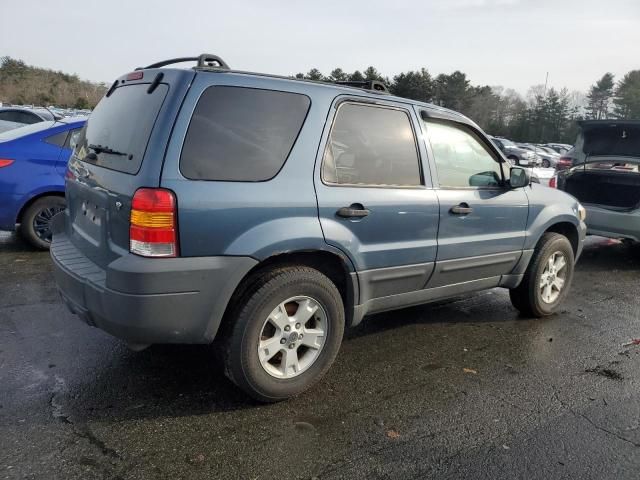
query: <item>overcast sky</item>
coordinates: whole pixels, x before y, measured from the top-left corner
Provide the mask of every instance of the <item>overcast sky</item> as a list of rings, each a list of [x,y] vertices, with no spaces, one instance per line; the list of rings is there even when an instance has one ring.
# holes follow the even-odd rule
[[[29,64],[62,70],[90,80],[108,82],[133,68],[171,57],[213,53],[222,56],[232,68],[288,75],[318,67],[325,75],[336,66],[351,71],[373,65],[390,78],[399,72],[425,67],[433,74],[462,70],[474,84],[502,85],[525,93],[530,85],[543,83],[548,70],[550,85],[584,91],[607,70],[613,72],[618,80],[628,70],[640,68],[640,0],[370,0],[260,1],[168,0],[0,0],[0,54],[22,59]]]

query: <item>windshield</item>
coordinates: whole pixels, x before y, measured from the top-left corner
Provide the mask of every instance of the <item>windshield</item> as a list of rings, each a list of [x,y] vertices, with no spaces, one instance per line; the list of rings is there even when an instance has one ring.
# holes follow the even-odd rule
[[[500,138],[498,139],[503,145],[508,146],[515,146],[515,144],[511,141],[506,139]]]

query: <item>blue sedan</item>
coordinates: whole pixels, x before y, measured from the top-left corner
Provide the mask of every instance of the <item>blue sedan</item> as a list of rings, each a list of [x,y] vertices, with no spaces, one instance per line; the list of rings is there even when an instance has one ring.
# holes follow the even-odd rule
[[[51,240],[50,219],[65,208],[64,187],[64,178],[67,162],[71,154],[72,147],[86,121],[86,117],[80,118],[67,118],[55,121],[45,121],[0,133],[0,230],[15,230],[18,223],[20,232],[27,241],[38,248],[44,249],[48,248]]]

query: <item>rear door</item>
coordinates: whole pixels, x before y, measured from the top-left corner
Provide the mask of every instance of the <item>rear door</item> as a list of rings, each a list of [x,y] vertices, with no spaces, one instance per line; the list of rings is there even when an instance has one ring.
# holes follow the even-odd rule
[[[79,137],[68,166],[66,193],[70,229],[68,233],[72,241],[80,250],[102,268],[116,258],[127,253],[129,248],[129,219],[132,197],[139,187],[159,187],[160,174],[167,144],[173,124],[185,94],[194,75],[193,71],[164,69],[140,71],[118,79],[93,111]]]
[[[488,140],[471,126],[451,120],[431,118],[424,112],[423,123],[439,187],[437,191],[440,207],[440,225],[438,235],[438,250],[436,268],[429,287],[436,287],[483,279],[493,279],[497,283],[499,276],[510,273],[521,257],[525,238],[528,213],[528,199],[523,189],[510,189],[503,186],[499,155],[491,148]]]
[[[437,250],[438,202],[427,172],[421,164],[426,152],[418,144],[416,135],[417,119],[412,109],[402,104],[381,101],[373,103],[371,99],[339,98],[332,108],[317,162],[315,179],[321,225],[326,241],[346,253],[355,265],[360,282],[361,301],[409,292],[424,288],[432,272]]]

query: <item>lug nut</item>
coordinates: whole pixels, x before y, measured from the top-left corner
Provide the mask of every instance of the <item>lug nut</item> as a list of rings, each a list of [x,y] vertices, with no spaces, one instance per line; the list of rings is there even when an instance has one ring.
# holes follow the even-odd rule
[[[303,334],[301,334],[303,333],[299,334],[299,339],[302,339],[303,338]]]
[[[289,348],[292,349],[295,347],[295,343],[294,345],[293,343],[289,345]]]
[[[290,328],[292,328],[288,325],[284,327],[285,332],[286,331],[290,331]]]
[[[300,323],[296,323],[295,328],[298,329],[299,329],[301,325]]]
[[[280,341],[281,344],[285,344],[286,343],[286,339],[284,338],[283,337]]]

